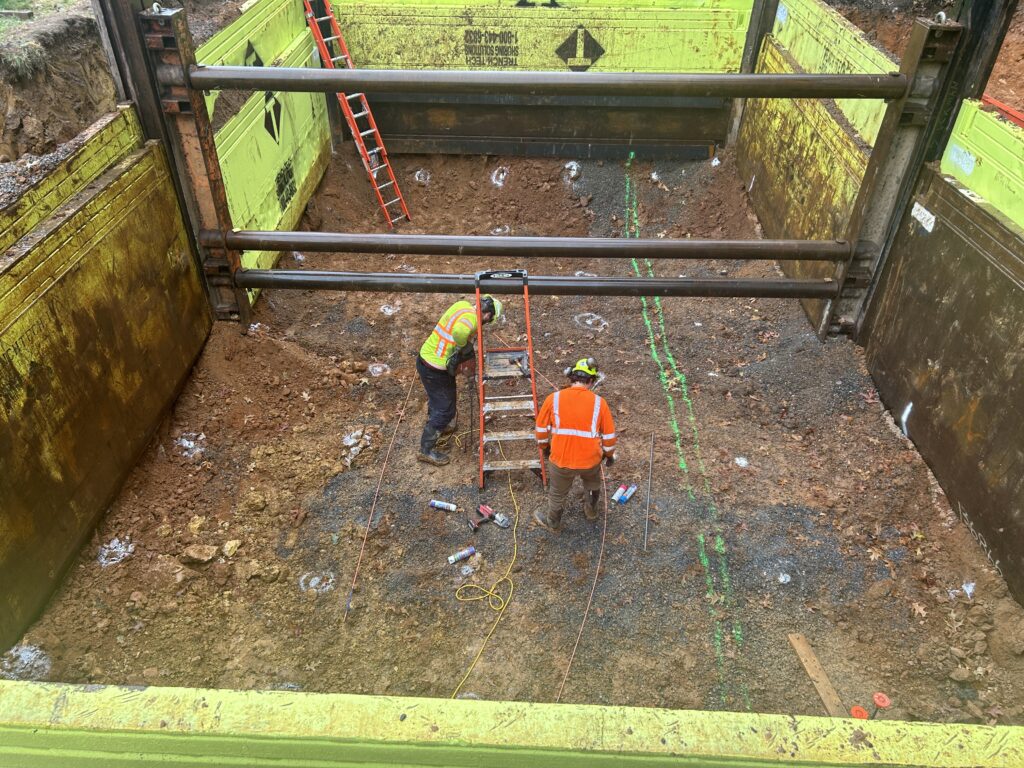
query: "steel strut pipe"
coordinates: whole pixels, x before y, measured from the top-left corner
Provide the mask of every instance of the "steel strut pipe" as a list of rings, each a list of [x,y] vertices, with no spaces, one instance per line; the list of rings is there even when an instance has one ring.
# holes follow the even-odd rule
[[[241,250],[293,250],[317,252],[509,257],[530,258],[626,258],[784,260],[839,261],[849,257],[849,243],[838,240],[712,240],[479,236],[379,234],[358,234],[327,232],[271,231],[236,231],[227,233],[205,230],[199,236],[203,245]]]
[[[529,280],[530,293],[541,295],[640,296],[795,298],[829,299],[837,296],[837,283],[831,280],[747,279],[712,278],[704,279],[623,278],[607,277],[588,278],[530,275]],[[427,293],[469,293],[475,289],[475,276],[468,274],[411,274],[286,270],[238,270],[234,276],[236,287],[243,288]],[[484,291],[501,294],[522,294],[523,286],[522,279],[483,279],[480,283]]]
[[[763,98],[843,98],[892,99],[904,96],[908,86],[907,76],[900,73],[880,74],[734,74],[700,73],[661,74],[613,72],[406,70],[322,69],[287,67],[195,66],[189,72],[191,88],[207,91],[226,89],[342,93],[492,94],[510,94],[544,96],[558,95]]]

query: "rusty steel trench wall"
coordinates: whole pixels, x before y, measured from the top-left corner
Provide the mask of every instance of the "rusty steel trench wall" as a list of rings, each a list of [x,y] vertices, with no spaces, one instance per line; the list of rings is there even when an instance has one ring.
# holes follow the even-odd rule
[[[155,143],[144,143],[134,111],[125,108],[90,127],[80,148],[0,214],[0,649],[12,645],[44,606],[71,561],[115,495],[179,391],[211,328],[211,317],[179,209],[164,150]]]
[[[930,466],[954,508],[1000,570],[1019,602],[1024,596],[1024,411],[1024,231],[987,205],[973,201],[961,186],[928,168],[919,181],[912,207],[903,221],[868,318],[866,350],[869,367],[885,403]]]
[[[1024,198],[1024,133],[979,112],[976,103],[966,102],[941,167],[959,176],[960,181],[926,166],[883,271],[858,340],[866,346],[868,366],[886,406],[926,460],[953,507],[1001,571],[1018,602],[1024,600],[1024,404],[1021,358],[1024,354],[1024,233],[1019,201]],[[827,238],[845,235],[885,106],[880,103],[809,100],[748,100],[737,140],[737,163],[766,236],[776,238]],[[885,72],[899,66],[871,45],[862,33],[819,0],[791,0],[781,3],[771,34],[765,38],[756,69],[763,72]],[[784,273],[795,278],[822,278],[831,274],[831,266],[810,262],[782,262]],[[804,300],[804,309],[817,328],[825,304],[820,300]]]

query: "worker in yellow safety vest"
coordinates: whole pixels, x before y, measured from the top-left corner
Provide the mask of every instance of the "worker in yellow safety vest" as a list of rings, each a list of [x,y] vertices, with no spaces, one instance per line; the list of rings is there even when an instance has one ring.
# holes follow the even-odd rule
[[[464,300],[452,304],[441,317],[420,349],[416,365],[419,376],[426,391],[428,406],[428,418],[421,437],[419,461],[441,466],[449,463],[449,456],[436,448],[437,439],[455,432],[457,395],[455,376],[459,366],[472,360],[475,354],[472,343],[477,331],[478,324],[476,305]],[[500,318],[502,314],[502,302],[486,294],[480,301],[480,317],[485,325]]]
[[[533,514],[534,522],[552,532],[559,531],[565,502],[575,478],[580,476],[584,487],[584,514],[588,521],[597,520],[597,504],[600,499],[602,485],[600,465],[603,459],[610,467],[613,463],[617,441],[614,422],[608,403],[592,391],[599,378],[597,362],[592,358],[583,358],[565,372],[570,381],[570,386],[553,393],[546,398],[536,418],[536,439],[541,450],[549,459],[547,476],[549,487],[547,509],[539,508]]]

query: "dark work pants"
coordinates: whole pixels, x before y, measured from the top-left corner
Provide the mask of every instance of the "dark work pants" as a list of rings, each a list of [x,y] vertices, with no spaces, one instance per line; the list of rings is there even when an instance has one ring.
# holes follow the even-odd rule
[[[428,406],[428,415],[427,426],[439,432],[447,426],[456,416],[457,390],[455,377],[451,376],[446,370],[438,370],[426,364],[421,358],[417,356],[416,369],[427,394]]]

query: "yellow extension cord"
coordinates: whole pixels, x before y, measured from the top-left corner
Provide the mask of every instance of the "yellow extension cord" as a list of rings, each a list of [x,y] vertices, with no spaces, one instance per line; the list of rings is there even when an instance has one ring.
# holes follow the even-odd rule
[[[498,614],[491,626],[466,672],[451,695],[452,699],[456,698],[465,683],[471,675],[502,618],[504,613],[514,594],[515,585],[510,575],[517,559],[518,549],[517,532],[520,510],[512,485],[511,471],[508,471],[508,485],[514,510],[513,531],[513,551],[511,560],[503,576],[487,588],[475,583],[461,585],[455,592],[456,599],[461,602],[471,602],[486,600],[489,607]],[[500,590],[507,584],[507,595],[503,595]],[[505,458],[503,449],[499,441],[499,449],[503,458]]]

